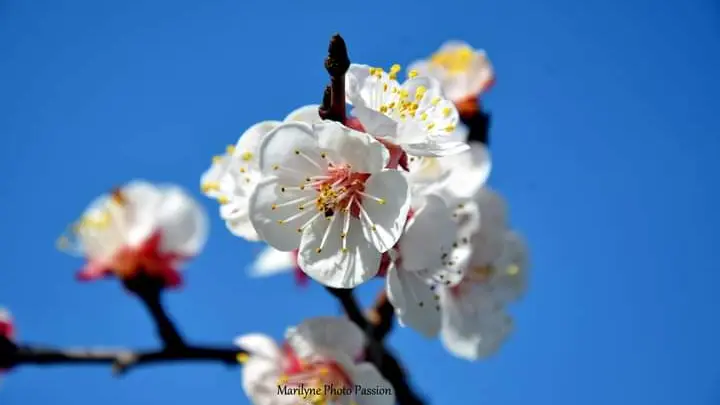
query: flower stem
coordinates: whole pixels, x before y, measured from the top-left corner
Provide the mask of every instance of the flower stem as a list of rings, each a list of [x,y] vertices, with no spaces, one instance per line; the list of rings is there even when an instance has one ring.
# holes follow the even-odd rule
[[[181,348],[187,346],[174,323],[168,315],[162,304],[162,294],[164,287],[161,280],[159,279],[146,276],[144,272],[139,272],[138,275],[124,281],[125,287],[136,295],[142,302],[153,320],[157,330],[158,335],[166,348]]]

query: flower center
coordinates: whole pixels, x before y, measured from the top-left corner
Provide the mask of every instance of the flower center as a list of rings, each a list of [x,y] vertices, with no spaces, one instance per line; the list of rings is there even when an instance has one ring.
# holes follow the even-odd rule
[[[437,52],[431,56],[430,61],[433,65],[442,68],[451,74],[459,74],[467,72],[469,70],[473,60],[474,54],[473,48],[466,46],[449,51]]]
[[[438,127],[438,123],[450,118],[453,110],[449,107],[440,106],[442,99],[437,96],[430,98],[426,97],[428,89],[423,86],[416,86],[413,93],[396,81],[397,74],[401,69],[400,65],[394,64],[387,75],[382,68],[373,67],[369,68],[371,76],[378,80],[378,85],[372,97],[371,104],[377,106],[377,111],[396,121],[404,122],[409,118],[419,120],[427,131],[438,131],[450,133],[457,127],[453,124]],[[417,77],[417,72],[411,70],[407,77],[412,78]]]
[[[341,365],[329,359],[306,362],[299,358],[287,344],[284,349],[287,363],[278,381],[278,385],[286,387],[286,391],[290,391],[299,396],[303,404],[327,404],[341,397],[344,389],[349,389],[353,387],[352,381]]]
[[[343,254],[348,252],[346,238],[349,231],[351,217],[359,219],[372,231],[376,231],[376,227],[363,205],[371,201],[378,204],[386,204],[386,199],[365,193],[365,184],[371,174],[366,173],[354,172],[349,164],[340,164],[332,162],[326,152],[320,152],[320,162],[302,151],[296,150],[295,155],[309,162],[321,171],[321,175],[305,177],[299,186],[280,186],[281,194],[287,195],[287,200],[281,203],[272,204],[272,210],[296,205],[298,212],[276,222],[283,225],[300,220],[305,220],[296,230],[301,233],[318,220],[325,218],[329,222],[319,245],[316,249],[317,254],[321,252],[338,217],[342,218],[342,230],[340,234]],[[297,177],[297,172],[276,164],[272,169],[290,173]]]

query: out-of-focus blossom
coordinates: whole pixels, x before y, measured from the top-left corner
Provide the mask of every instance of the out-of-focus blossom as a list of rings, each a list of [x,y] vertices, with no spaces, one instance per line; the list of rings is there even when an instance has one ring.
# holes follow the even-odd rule
[[[311,319],[294,328],[288,328],[284,345],[279,345],[270,337],[260,334],[251,334],[238,337],[235,344],[248,353],[238,357],[244,364],[242,371],[244,390],[254,405],[291,405],[322,404],[393,405],[395,399],[391,386],[373,365],[357,360],[365,347],[364,333],[347,319],[322,317]]]
[[[9,340],[13,340],[15,337],[15,330],[12,317],[10,313],[7,309],[0,307],[0,336],[4,337]]]
[[[451,216],[451,212],[442,200],[435,196],[427,196],[423,204],[406,224],[406,228],[395,249],[389,252],[390,261],[388,269],[386,286],[388,299],[393,306],[400,323],[416,330],[427,337],[435,337],[441,326],[439,298],[434,291],[437,285],[455,285],[463,278],[464,263],[469,257],[469,250],[462,250],[456,241],[457,227]]]
[[[477,98],[483,93],[489,89],[494,82],[494,70],[484,50],[475,49],[465,42],[453,40],[445,43],[428,59],[414,62],[409,67],[422,76],[430,76],[440,82],[444,95],[454,102],[461,114],[470,113],[477,108]]]
[[[175,287],[181,283],[181,276],[178,271],[181,264],[199,253],[206,241],[208,232],[208,220],[200,205],[181,188],[171,185],[155,185],[145,181],[134,181],[96,199],[71,228],[68,234],[61,237],[58,243],[61,250],[84,257],[87,263],[78,275],[81,280],[92,280],[111,275],[126,280],[141,272],[156,279],[161,279],[166,287]]]
[[[248,209],[250,195],[259,182],[261,178],[258,162],[258,149],[263,137],[282,122],[278,121],[263,121],[252,126],[243,133],[235,145],[228,146],[224,155],[215,156],[210,167],[201,177],[201,189],[206,196],[216,199],[220,205],[220,216],[225,222],[228,229],[235,235],[250,241],[258,241],[258,236],[250,221]],[[318,105],[309,105],[300,108],[290,113],[283,122],[299,122],[315,123],[320,121],[318,110]]]
[[[454,104],[443,97],[439,83],[428,77],[416,77],[412,71],[412,77],[401,85],[395,78],[400,70],[399,65],[394,65],[388,73],[379,68],[364,65],[352,64],[346,75],[346,92],[347,100],[353,107],[352,113],[360,122],[365,131],[387,142],[398,145],[409,155],[424,156],[448,156],[463,152],[469,148],[467,144],[450,137],[456,130],[458,122],[458,113]]]
[[[298,264],[305,273],[322,284],[336,288],[352,288],[370,279],[377,273],[381,255],[393,247],[401,235],[410,205],[410,194],[407,181],[400,171],[385,168],[389,158],[388,150],[370,135],[350,129],[336,122],[324,121],[318,124],[286,123],[279,126],[265,137],[259,149],[259,165],[264,178],[250,197],[250,216],[254,227],[263,240],[278,250],[285,251],[299,249]]]
[[[280,251],[268,245],[256,258],[250,269],[250,275],[256,277],[264,277],[293,271],[297,285],[306,286],[310,278],[300,268],[297,263],[298,251],[296,250],[289,252]]]
[[[480,289],[493,298],[497,302],[504,305],[516,301],[526,292],[529,262],[527,247],[522,237],[514,231],[505,231],[504,236],[504,242],[501,255],[490,264],[483,267],[475,268],[468,274],[468,278],[480,284]]]

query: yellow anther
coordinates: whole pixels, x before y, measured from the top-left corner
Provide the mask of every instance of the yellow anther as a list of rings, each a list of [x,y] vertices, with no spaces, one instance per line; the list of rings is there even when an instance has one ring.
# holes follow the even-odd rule
[[[342,239],[346,237],[346,233],[344,232],[343,231],[340,235],[341,240]]]
[[[217,198],[218,203],[222,205],[228,204],[230,201],[230,199],[226,196],[221,196]]]
[[[374,225],[372,225],[371,228],[372,231],[376,231],[376,226]]]
[[[241,155],[241,159],[244,161],[249,161],[253,158],[253,154],[250,152],[245,152]]]
[[[452,109],[448,107],[444,108],[443,107],[442,113],[444,116],[445,117],[449,117],[452,111]]]
[[[456,127],[455,125],[449,125],[444,128],[444,130],[447,132],[451,132],[455,131]]]
[[[239,170],[240,173],[246,173],[247,170],[243,167],[242,166]]]
[[[381,198],[380,197],[377,202],[382,205],[386,204],[386,200]]]
[[[121,189],[117,188],[111,192],[111,201],[118,205],[123,206],[127,203],[127,201],[124,194]]]
[[[431,123],[427,125],[427,130],[431,130],[435,127],[435,123]]]
[[[223,157],[221,156],[213,156],[212,160],[213,164],[216,164],[220,163],[223,159]]]
[[[325,152],[323,152],[320,154],[321,158],[325,159],[327,157],[327,153]]]
[[[418,76],[418,71],[413,69],[408,72],[408,77],[412,79]]]
[[[520,273],[520,267],[518,266],[519,265],[513,264],[509,266],[508,265],[507,271],[506,269],[508,275],[514,276]]]
[[[325,375],[329,374],[330,371],[329,368],[325,367],[322,367],[318,370],[321,375]]]
[[[281,167],[279,165],[275,164],[273,166],[272,164],[272,168],[273,170],[277,170]]]
[[[428,118],[428,114],[424,112],[420,115],[420,119],[422,120],[426,120]]]
[[[288,381],[288,376],[286,375],[281,375],[278,379],[278,384],[282,385],[287,383]]]
[[[341,248],[341,251],[343,254],[348,253],[348,249],[346,248]]]
[[[247,362],[249,360],[250,356],[246,353],[239,353],[236,357],[237,362],[241,364],[243,364]]]
[[[316,253],[320,253],[322,252],[322,248],[316,248],[315,251]]]
[[[277,205],[276,204],[272,204],[271,206],[271,210],[275,210],[277,209]]]
[[[389,87],[387,83],[386,82],[383,86],[383,91],[386,92],[387,92]]]
[[[390,73],[397,73],[402,69],[401,65],[397,64],[393,64],[390,69]]]
[[[427,88],[423,86],[419,86],[416,90],[415,96],[417,100],[419,100],[423,98],[427,90]]]
[[[440,97],[435,97],[431,100],[431,104],[434,106],[435,106],[441,101]]]
[[[384,114],[388,112],[388,107],[384,105],[380,106],[380,107],[379,111]]]
[[[226,153],[231,155],[232,154],[235,152],[235,146],[233,145],[228,145],[226,148]]]
[[[205,193],[212,191],[218,191],[220,187],[218,183],[216,182],[206,182],[201,185],[201,190]]]
[[[285,220],[277,220],[277,223],[281,225],[285,224]]]

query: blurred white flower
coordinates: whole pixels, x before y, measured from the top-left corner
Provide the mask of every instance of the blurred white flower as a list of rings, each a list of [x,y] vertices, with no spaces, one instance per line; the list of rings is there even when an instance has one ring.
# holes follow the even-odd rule
[[[200,205],[181,188],[171,185],[156,185],[143,181],[134,181],[96,199],[86,210],[67,235],[61,237],[58,243],[61,250],[86,258],[87,262],[79,277],[84,280],[95,279],[112,274],[122,278],[130,277],[141,271],[146,274],[162,279],[168,287],[176,286],[182,281],[177,270],[182,262],[198,254],[206,242],[208,231],[208,220]]]
[[[377,273],[381,254],[392,248],[401,235],[410,205],[410,194],[407,180],[399,171],[384,169],[389,158],[387,149],[370,135],[353,130],[331,121],[324,121],[313,126],[302,123],[286,123],[279,126],[265,137],[260,147],[259,156],[260,169],[264,178],[254,191],[250,199],[250,215],[253,226],[268,244],[281,251],[289,251],[299,248],[298,263],[301,269],[312,278],[325,285],[337,288],[352,288],[371,278]]]
[[[454,139],[448,135],[455,133],[458,122],[458,112],[453,103],[442,96],[440,87],[438,82],[427,77],[412,77],[401,85],[396,81],[396,76],[400,69],[399,65],[394,65],[388,74],[379,68],[363,65],[353,64],[347,72],[346,81],[346,92],[347,100],[353,107],[352,114],[357,118],[368,133],[398,145],[409,155],[424,156],[448,156],[463,152],[469,147],[465,142]]]
[[[258,236],[250,221],[248,211],[249,197],[261,179],[258,163],[258,149],[263,137],[282,122],[278,121],[265,121],[253,125],[243,133],[235,145],[228,146],[224,155],[215,156],[210,167],[201,177],[201,189],[206,196],[216,199],[220,205],[220,216],[225,222],[228,229],[235,235],[250,241],[258,241]],[[319,105],[308,105],[295,110],[288,115],[283,122],[299,122],[315,123],[320,121],[318,110]]]
[[[364,349],[365,341],[363,332],[347,319],[323,317],[311,319],[287,331],[285,344],[279,347],[271,337],[259,334],[251,334],[238,337],[234,342],[248,353],[238,357],[244,364],[242,371],[244,390],[254,405],[356,404],[361,405],[392,405],[396,401],[391,386],[373,365],[355,360]]]
[[[250,275],[256,277],[261,277],[270,276],[291,271],[296,265],[296,259],[293,252],[280,251],[268,245],[256,258],[250,268]]]
[[[522,237],[513,231],[505,231],[504,236],[504,242],[501,255],[489,265],[473,268],[468,274],[468,279],[478,283],[480,290],[497,302],[504,305],[519,300],[527,289],[527,282],[529,262],[527,247]]]
[[[450,204],[457,203],[461,200],[470,198],[478,193],[486,183],[491,171],[491,163],[490,154],[486,147],[479,143],[474,142],[470,144],[470,149],[457,155],[445,157],[421,157],[411,156],[408,160],[408,180],[416,194],[438,194],[443,196]]]
[[[408,67],[422,76],[429,76],[436,79],[440,82],[444,95],[457,104],[461,104],[469,99],[475,99],[488,89],[494,83],[494,71],[485,51],[475,49],[465,42],[453,40],[445,43],[428,59],[414,62]],[[457,107],[462,110],[461,106]]]
[[[426,196],[423,204],[407,222],[405,230],[395,249],[389,252],[390,262],[386,277],[387,296],[394,308],[400,324],[411,327],[427,337],[435,337],[439,331],[441,324],[438,296],[434,292],[437,285],[454,285],[462,280],[464,267],[470,252],[467,246],[462,246],[456,241],[457,225],[453,220],[450,211],[441,198],[434,196]]]

